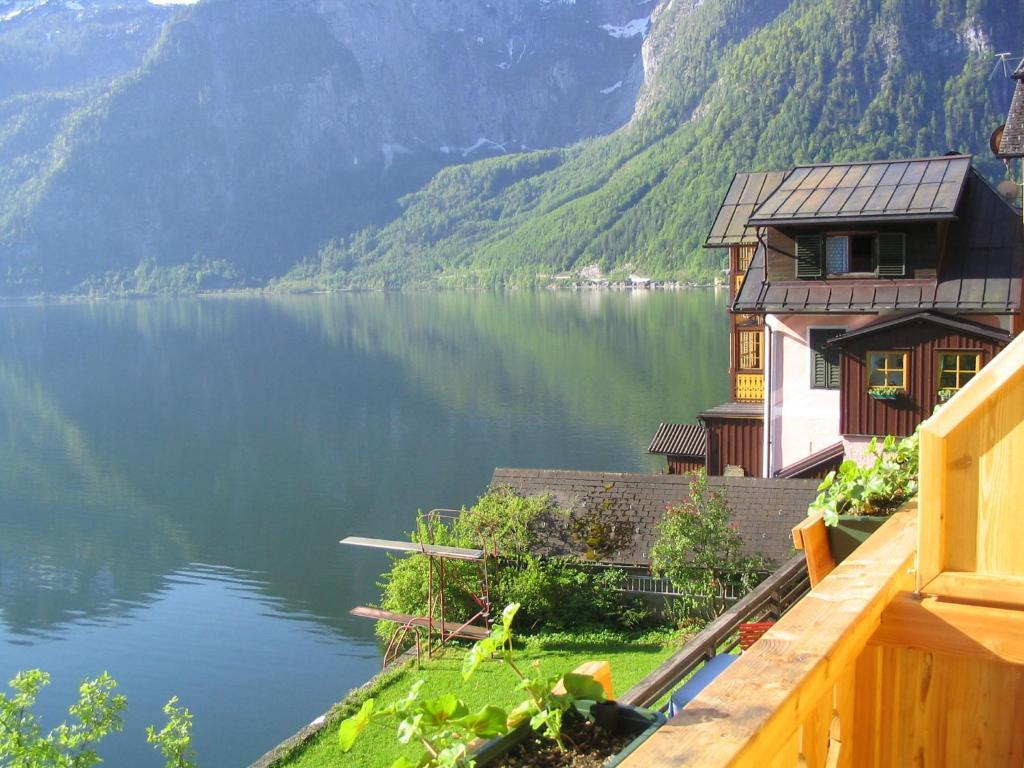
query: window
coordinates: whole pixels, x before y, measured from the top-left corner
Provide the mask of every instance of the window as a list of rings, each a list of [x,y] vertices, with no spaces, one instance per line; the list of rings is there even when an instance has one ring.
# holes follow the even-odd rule
[[[811,364],[811,387],[815,389],[839,389],[839,352],[837,348],[826,346],[827,341],[845,332],[845,329],[829,328],[831,329],[815,328],[809,330],[808,339],[812,357]]]
[[[904,233],[883,232],[879,233],[858,233],[797,235],[795,239],[795,269],[797,278],[819,278],[823,276],[862,275],[876,275],[880,277],[896,277],[905,275],[906,238]]]
[[[755,251],[755,246],[739,246],[736,251],[737,255],[737,270],[742,273],[748,269]]]
[[[939,389],[959,389],[978,373],[981,366],[981,355],[977,352],[938,352],[939,385]]]
[[[830,275],[839,275],[851,273],[874,273],[876,269],[875,246],[875,237],[872,233],[863,235],[835,235],[826,237],[826,272]]]
[[[763,331],[740,331],[738,335],[739,341],[739,368],[745,370],[761,370],[763,366],[762,350],[763,346]]]
[[[869,352],[867,356],[868,362],[868,387],[875,387],[884,386],[891,387],[897,387],[907,390],[907,353],[900,351],[882,351],[880,352]]]

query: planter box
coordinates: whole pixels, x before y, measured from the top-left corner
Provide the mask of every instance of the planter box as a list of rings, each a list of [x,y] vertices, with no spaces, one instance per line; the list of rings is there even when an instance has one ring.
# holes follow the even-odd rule
[[[895,400],[902,394],[898,392],[891,393],[872,391],[874,390],[868,390],[868,394],[872,399],[881,400]]]
[[[883,524],[888,520],[889,516],[840,515],[838,524],[834,527],[826,526],[826,530],[830,547],[834,561],[837,565],[845,559],[862,543]]]
[[[645,740],[666,722],[666,718],[662,713],[644,708],[619,705],[616,732],[634,735],[634,739],[630,742],[617,754],[608,759],[604,764],[604,768],[615,768]],[[474,751],[474,757],[478,768],[494,765],[512,749],[530,734],[529,724],[523,724],[504,736],[486,741]],[[582,713],[589,719],[594,720],[591,711],[595,703],[590,701],[578,701],[577,705]]]

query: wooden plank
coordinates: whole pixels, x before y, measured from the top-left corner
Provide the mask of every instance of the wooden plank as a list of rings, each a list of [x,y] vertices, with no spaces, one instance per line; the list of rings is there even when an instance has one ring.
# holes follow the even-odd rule
[[[798,556],[791,559],[757,587],[691,639],[678,651],[619,698],[621,703],[638,706],[649,706],[680,684],[683,678],[703,662],[714,656],[718,651],[718,647],[734,633],[740,623],[761,611],[774,599],[775,592],[783,587],[788,587],[801,577],[805,569],[804,557]]]
[[[920,482],[918,498],[919,520],[919,532],[917,588],[919,592],[945,568],[944,531],[944,522],[948,505],[945,492],[946,440],[922,428],[919,437],[919,470]]]
[[[834,569],[836,565],[831,550],[823,518],[819,512],[807,518],[792,529],[792,535],[795,549],[804,551],[807,562],[810,583],[813,588]]]
[[[882,613],[880,626],[871,639],[871,643],[966,656],[1024,665],[1024,611],[938,601],[934,596],[922,599],[907,591],[895,597]]]
[[[399,624],[406,624],[422,628],[429,628],[432,622],[426,617],[415,616],[391,612],[364,606],[357,606],[350,610],[351,615],[382,621],[387,621]],[[489,630],[471,625],[462,625],[455,622],[441,622],[435,619],[431,625],[436,629],[443,629],[446,634],[464,638],[477,640],[485,638],[490,634]]]
[[[944,572],[929,582],[925,588],[924,594],[984,605],[1024,608],[1024,576],[996,576],[971,572]]]
[[[433,555],[449,559],[470,560],[482,560],[485,556],[484,550],[466,548],[419,544],[414,542],[350,536],[343,539],[338,543],[348,545],[396,551]]]
[[[763,767],[763,759],[784,749],[824,695],[831,691],[837,679],[854,664],[877,627],[883,610],[894,595],[913,586],[912,566],[916,542],[916,514],[900,511],[791,610],[765,636],[625,761],[622,768],[699,765],[703,768],[749,765]]]

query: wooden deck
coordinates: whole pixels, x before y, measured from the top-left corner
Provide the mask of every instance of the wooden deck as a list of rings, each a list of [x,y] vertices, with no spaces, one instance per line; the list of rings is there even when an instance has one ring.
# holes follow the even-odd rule
[[[898,768],[905,766],[1020,768],[1024,763],[1024,555],[1020,532],[1024,529],[1024,340],[1021,336],[922,427],[921,489],[918,503],[907,505],[851,556],[832,571],[748,651],[623,763],[624,768],[715,767]]]
[[[350,610],[351,615],[382,621],[422,628],[428,628],[432,626],[436,629],[443,629],[445,636],[473,640],[485,639],[490,634],[489,630],[473,625],[450,622],[431,621],[426,617],[395,613],[365,606],[358,606]]]

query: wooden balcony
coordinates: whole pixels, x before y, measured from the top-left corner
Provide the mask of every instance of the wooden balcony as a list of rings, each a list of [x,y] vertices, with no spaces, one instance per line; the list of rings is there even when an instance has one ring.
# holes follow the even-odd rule
[[[698,766],[709,768],[730,766],[836,768],[918,766],[996,768],[1024,763],[1024,505],[1024,337],[1018,338],[922,427],[920,502],[908,505],[823,580],[752,647],[622,764],[627,768]]]
[[[764,398],[764,377],[763,373],[737,373],[735,377],[735,400],[739,402],[763,402]]]

